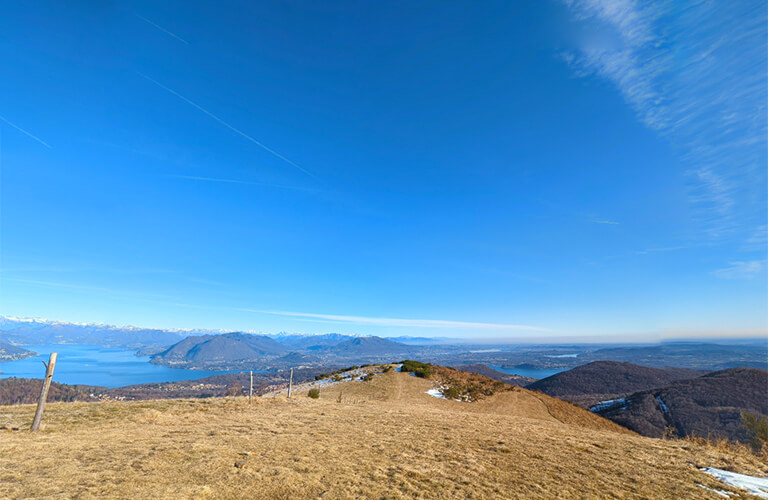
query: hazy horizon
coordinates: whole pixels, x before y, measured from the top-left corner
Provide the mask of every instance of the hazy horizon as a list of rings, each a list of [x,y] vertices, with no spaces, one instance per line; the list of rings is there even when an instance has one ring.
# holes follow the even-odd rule
[[[0,321],[5,320],[17,321],[21,323],[31,322],[68,324],[80,326],[96,326],[120,329],[136,329],[159,330],[208,334],[219,334],[240,332],[267,336],[294,335],[316,336],[323,335],[378,336],[385,338],[421,338],[442,340],[448,343],[509,345],[543,344],[562,345],[575,344],[653,344],[667,342],[750,342],[756,340],[768,340],[765,331],[741,332],[679,332],[677,334],[670,332],[655,335],[643,334],[630,335],[619,338],[610,335],[574,336],[563,336],[549,335],[538,338],[528,337],[485,337],[434,335],[416,335],[406,332],[390,335],[374,335],[363,331],[343,333],[337,330],[313,331],[267,331],[255,329],[239,329],[205,328],[170,326],[163,327],[133,324],[118,325],[103,323],[68,321],[58,319],[37,317],[31,318],[0,314]]]

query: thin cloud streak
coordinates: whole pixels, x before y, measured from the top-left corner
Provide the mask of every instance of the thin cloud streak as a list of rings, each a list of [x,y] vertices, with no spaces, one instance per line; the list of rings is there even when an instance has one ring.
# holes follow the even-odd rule
[[[340,323],[348,323],[361,325],[424,328],[467,328],[509,330],[523,330],[547,332],[551,330],[540,327],[525,325],[505,324],[474,322],[451,321],[447,320],[391,318],[351,316],[282,311],[277,311],[242,309],[243,311],[297,318],[322,320]]]
[[[591,222],[593,222],[597,224],[612,225],[618,225],[621,223],[609,220],[595,220]]]
[[[0,116],[0,120],[1,120],[19,131],[38,142],[51,150],[53,147],[38,137],[34,135],[13,123],[11,122],[1,115]]]
[[[136,297],[150,299],[169,299],[173,297],[166,295],[141,292],[128,291],[88,285],[81,285],[65,283],[4,277],[1,281],[9,281],[37,286],[94,292],[105,293],[112,295]]]
[[[744,249],[748,251],[752,250],[765,251],[768,247],[768,225],[760,225],[755,231],[745,242]]]
[[[643,255],[653,253],[660,253],[676,251],[688,248],[690,248],[685,246],[677,246],[673,247],[655,248],[650,248],[640,251],[634,252],[639,255]]]
[[[752,212],[747,200],[764,200],[765,169],[765,138],[767,130],[765,91],[768,73],[764,58],[766,10],[761,2],[724,4],[713,2],[688,1],[655,3],[633,0],[563,0],[575,19],[587,30],[595,32],[595,22],[615,35],[615,40],[596,43],[594,37],[586,36],[578,42],[576,51],[563,54],[563,59],[578,77],[596,75],[612,83],[643,123],[680,147],[683,161],[688,167],[689,197],[705,233],[715,238],[738,231],[745,234],[760,224]]]
[[[177,271],[164,268],[144,268],[116,267],[84,265],[77,263],[69,265],[55,266],[25,265],[13,267],[4,267],[0,268],[0,273],[28,273],[32,272],[59,273],[96,273],[132,275],[151,274],[177,274]]]
[[[184,43],[184,44],[188,44],[188,42],[179,36],[144,17],[138,14],[134,14],[139,18],[157,29]]]
[[[767,269],[768,260],[755,260],[751,261],[742,261],[730,262],[728,267],[713,271],[712,274],[717,277],[723,279],[751,279],[763,273]]]
[[[317,189],[268,183],[241,180],[237,179],[214,178],[198,176],[176,175],[169,175],[168,177],[180,179],[205,182],[222,183],[249,185],[268,187],[309,192],[317,192]]]
[[[170,88],[162,84],[148,76],[142,73],[137,71],[139,75],[194,107],[219,123],[263,149],[279,159],[292,166],[309,176],[316,179],[315,175],[274,150],[265,145],[252,137],[231,125],[209,111]]]

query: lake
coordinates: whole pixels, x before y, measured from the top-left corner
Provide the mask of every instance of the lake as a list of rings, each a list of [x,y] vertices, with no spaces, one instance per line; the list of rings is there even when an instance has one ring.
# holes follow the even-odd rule
[[[51,352],[58,352],[58,358],[53,377],[53,381],[66,384],[79,384],[103,386],[112,388],[129,385],[198,379],[213,375],[233,372],[179,369],[150,364],[148,356],[136,356],[133,351],[85,345],[60,344],[44,346],[23,346],[41,355],[22,360],[6,362],[0,362],[0,378],[17,377],[22,378],[44,378],[45,369],[41,361],[47,362]]]
[[[489,365],[490,368],[508,374],[514,374],[537,379],[542,379],[567,370],[569,368],[551,369],[542,369],[520,368],[505,368],[498,366]]]

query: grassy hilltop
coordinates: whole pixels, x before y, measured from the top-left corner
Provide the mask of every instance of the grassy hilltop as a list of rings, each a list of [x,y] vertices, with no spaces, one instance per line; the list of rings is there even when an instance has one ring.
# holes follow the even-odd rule
[[[601,497],[712,498],[714,493],[698,485],[736,492],[700,471],[695,466],[712,466],[750,474],[765,474],[767,465],[737,446],[715,446],[688,440],[667,441],[642,437],[571,404],[517,387],[494,392],[471,403],[440,399],[425,394],[436,382],[389,370],[367,382],[349,382],[321,388],[319,399],[308,398],[305,389],[289,400],[283,395],[258,397],[252,406],[242,397],[214,399],[48,404],[42,432],[12,431],[11,427],[27,428],[35,411],[32,405],[4,407],[0,417],[0,459],[0,498],[99,498],[451,498],[552,498]]]

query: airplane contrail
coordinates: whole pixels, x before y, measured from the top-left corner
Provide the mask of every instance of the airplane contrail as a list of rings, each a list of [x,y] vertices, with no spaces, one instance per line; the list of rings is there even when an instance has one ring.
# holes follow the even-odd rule
[[[217,178],[183,175],[169,175],[169,177],[188,180],[208,182],[225,183],[251,185],[260,186],[302,191],[312,192],[317,191],[316,189],[285,185],[260,182],[246,181],[237,179]]]
[[[138,14],[134,14],[139,18],[154,27],[158,29],[180,41],[188,45],[188,42],[182,38],[170,31],[162,27],[148,19]]]
[[[550,332],[551,330],[535,326],[515,324],[507,324],[428,319],[412,319],[377,317],[368,317],[310,313],[301,312],[279,311],[259,310],[242,308],[236,310],[265,314],[301,318],[324,320],[337,323],[346,323],[362,325],[391,326],[427,328],[462,328],[526,330],[533,331]]]
[[[9,125],[31,138],[45,146],[52,149],[50,145],[41,139],[11,122],[1,115],[0,114],[0,119]]]
[[[271,154],[313,178],[316,178],[316,176],[284,156],[231,125],[199,105],[170,88],[162,84],[148,76],[142,73],[137,71],[138,74],[163,89],[176,96],[184,101],[207,115],[221,124],[262,148]]]

